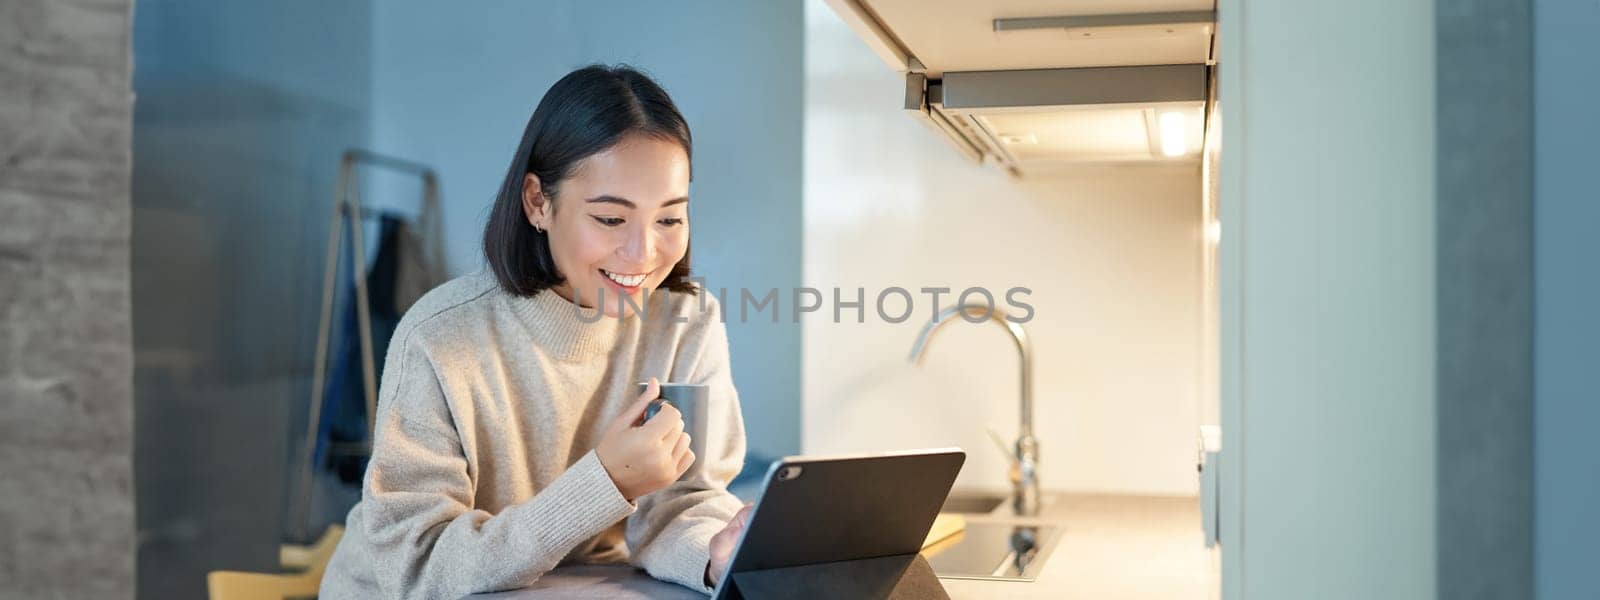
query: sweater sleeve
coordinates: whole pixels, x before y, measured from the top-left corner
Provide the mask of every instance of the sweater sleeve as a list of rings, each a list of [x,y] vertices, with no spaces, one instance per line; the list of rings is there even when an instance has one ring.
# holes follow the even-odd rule
[[[726,331],[714,307],[705,326],[698,329],[699,337],[686,338],[680,349],[697,356],[687,382],[709,385],[708,428],[704,454],[681,480],[664,489],[638,498],[638,511],[628,518],[626,537],[630,550],[630,561],[657,579],[673,582],[707,594],[714,590],[705,584],[710,539],[723,528],[744,505],[739,499],[727,491],[727,485],[742,470],[746,444],[744,427],[737,393],[732,381]]]
[[[406,343],[399,361],[388,361],[398,381],[384,380],[373,451],[366,476],[363,501],[370,506],[361,525],[375,575],[386,598],[457,598],[474,593],[526,587],[555,566],[570,550],[631,514],[636,507],[623,498],[593,451],[584,454],[534,497],[494,514],[474,508],[474,490],[465,453],[433,365],[422,350]]]

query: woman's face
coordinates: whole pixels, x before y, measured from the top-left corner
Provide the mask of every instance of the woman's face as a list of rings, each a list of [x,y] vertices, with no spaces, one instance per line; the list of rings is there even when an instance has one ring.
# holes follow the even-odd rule
[[[624,137],[617,145],[580,161],[569,178],[561,182],[552,208],[549,197],[541,193],[536,176],[529,174],[525,182],[524,207],[531,223],[546,230],[555,264],[567,281],[552,289],[565,298],[587,308],[593,308],[604,289],[602,311],[611,318],[634,312],[621,298],[626,294],[635,306],[645,306],[644,289],[655,290],[687,252],[689,238],[688,211],[689,160],[683,148],[676,142],[638,134]]]

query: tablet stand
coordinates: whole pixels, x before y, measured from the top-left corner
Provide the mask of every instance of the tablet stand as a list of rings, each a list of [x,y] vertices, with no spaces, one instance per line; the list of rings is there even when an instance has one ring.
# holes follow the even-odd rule
[[[730,599],[797,599],[834,598],[900,600],[949,599],[948,595],[926,560],[919,553],[731,573]]]

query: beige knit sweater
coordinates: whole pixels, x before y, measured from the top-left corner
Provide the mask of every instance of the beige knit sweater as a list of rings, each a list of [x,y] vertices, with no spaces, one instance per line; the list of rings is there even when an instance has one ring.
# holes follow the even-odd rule
[[[467,594],[527,587],[558,564],[626,561],[656,577],[709,593],[704,583],[709,541],[742,506],[725,488],[741,468],[746,444],[738,398],[731,379],[726,333],[713,295],[659,292],[652,296],[646,318],[605,318],[586,324],[570,302],[547,290],[527,299],[506,294],[485,271],[448,282],[425,296],[405,314],[392,339],[380,388],[375,442],[360,501],[347,516],[347,532],[332,558],[321,585],[322,598],[458,598]],[[593,451],[607,423],[637,397],[637,383],[653,376],[664,382],[708,384],[711,389],[705,453],[678,483],[628,503],[615,487]]]

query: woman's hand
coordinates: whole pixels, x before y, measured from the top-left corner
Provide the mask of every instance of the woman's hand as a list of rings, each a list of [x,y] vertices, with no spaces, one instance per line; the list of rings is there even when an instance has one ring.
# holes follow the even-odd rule
[[[710,558],[707,568],[707,580],[708,586],[713,587],[725,576],[727,567],[744,528],[753,504],[746,504],[721,531],[714,535],[709,544]]]
[[[596,450],[597,456],[619,491],[630,502],[643,495],[665,488],[681,476],[696,459],[689,449],[690,437],[685,431],[682,417],[678,410],[669,404],[664,404],[656,415],[641,426],[634,427],[650,403],[659,397],[659,381],[652,377],[645,391],[634,404],[620,414],[608,425]]]

